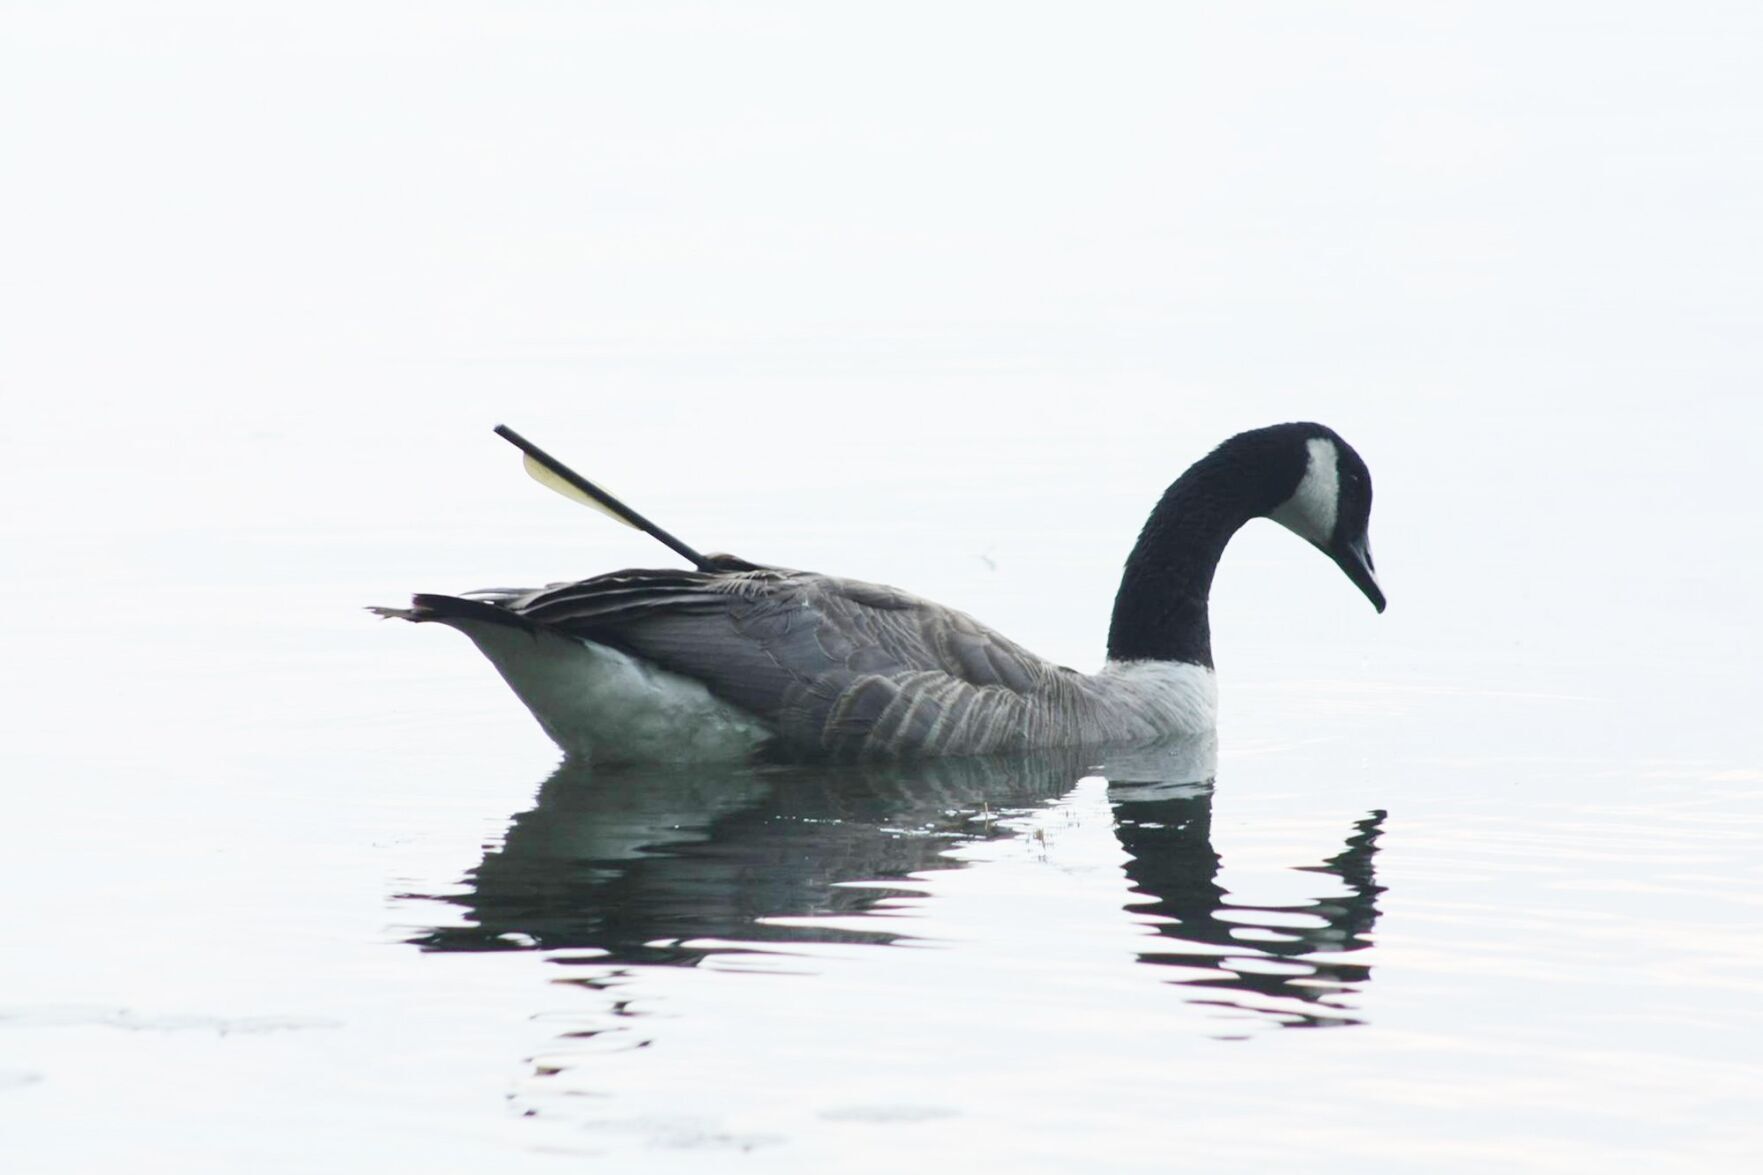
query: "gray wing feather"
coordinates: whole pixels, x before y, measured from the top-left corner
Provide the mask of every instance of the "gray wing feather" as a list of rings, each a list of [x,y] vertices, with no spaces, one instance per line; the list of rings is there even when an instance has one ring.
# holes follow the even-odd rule
[[[1082,702],[1079,675],[1045,661],[961,613],[885,586],[768,567],[744,572],[623,571],[499,601],[510,610],[569,634],[618,648],[666,669],[698,680],[716,694],[774,726],[787,747],[856,754],[985,753],[1033,746],[1037,730]]]

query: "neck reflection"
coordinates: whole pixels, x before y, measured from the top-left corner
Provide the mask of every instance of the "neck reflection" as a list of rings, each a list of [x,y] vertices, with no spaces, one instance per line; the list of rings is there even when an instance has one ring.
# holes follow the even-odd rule
[[[1153,922],[1160,941],[1139,953],[1141,962],[1179,969],[1172,982],[1212,992],[1191,1001],[1296,1028],[1361,1024],[1349,999],[1369,981],[1372,968],[1344,957],[1367,948],[1378,913],[1374,861],[1385,812],[1378,809],[1355,823],[1342,851],[1317,864],[1290,867],[1295,871],[1334,877],[1336,894],[1279,904],[1248,904],[1235,900],[1218,881],[1221,860],[1211,841],[1212,795],[1210,791],[1158,799],[1127,798],[1113,803],[1116,836],[1129,857],[1124,869],[1138,896],[1127,908]],[[1131,789],[1117,788],[1110,794],[1131,796]]]

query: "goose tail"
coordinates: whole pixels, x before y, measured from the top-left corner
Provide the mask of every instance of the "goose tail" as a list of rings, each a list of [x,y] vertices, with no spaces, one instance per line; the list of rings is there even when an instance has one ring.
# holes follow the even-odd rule
[[[526,632],[537,632],[539,624],[497,604],[483,601],[439,594],[416,594],[409,608],[370,606],[366,609],[381,618],[402,619],[413,623],[438,622],[456,627],[462,622],[484,622]]]

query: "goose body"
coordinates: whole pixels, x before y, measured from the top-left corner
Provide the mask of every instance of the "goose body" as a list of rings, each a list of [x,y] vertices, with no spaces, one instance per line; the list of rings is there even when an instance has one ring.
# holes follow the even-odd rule
[[[1328,553],[1382,611],[1365,536],[1371,485],[1362,461],[1336,434],[1320,425],[1291,423],[1237,435],[1182,474],[1157,504],[1126,564],[1102,670],[1088,675],[1047,661],[963,613],[887,586],[710,555],[694,570],[624,570],[530,591],[502,590],[459,596],[417,595],[408,609],[375,609],[380,615],[451,625],[473,640],[551,737],[572,757],[609,761],[741,760],[763,752],[791,757],[898,757],[987,754],[1063,746],[1136,744],[1211,732],[1217,711],[1207,612],[1212,573],[1229,537],[1252,517],[1269,516]]]

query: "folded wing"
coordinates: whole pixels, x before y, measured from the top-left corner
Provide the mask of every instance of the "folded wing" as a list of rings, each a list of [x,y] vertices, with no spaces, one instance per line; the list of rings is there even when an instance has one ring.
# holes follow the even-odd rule
[[[703,683],[712,692],[773,726],[785,747],[837,754],[971,754],[1024,749],[1037,744],[1040,726],[1069,717],[1071,708],[1082,704],[1081,676],[1043,660],[963,614],[881,585],[797,571],[759,567],[730,560],[730,571],[626,570],[523,594],[485,593],[478,595],[534,623],[621,650]]]

